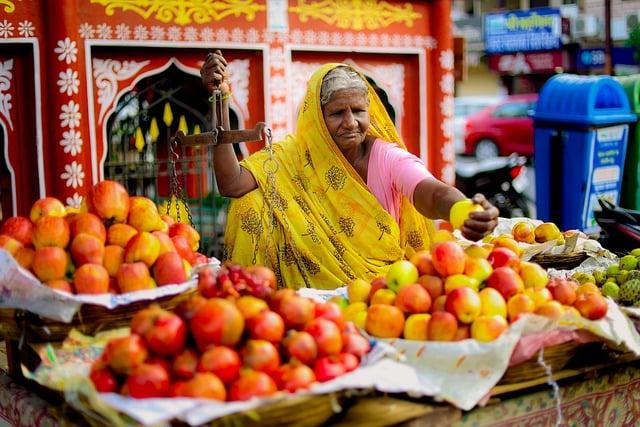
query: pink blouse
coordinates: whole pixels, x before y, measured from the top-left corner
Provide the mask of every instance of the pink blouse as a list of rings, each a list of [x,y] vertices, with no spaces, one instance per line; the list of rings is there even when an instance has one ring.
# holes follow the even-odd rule
[[[400,214],[401,195],[405,195],[413,204],[413,195],[417,184],[423,180],[432,176],[425,166],[421,159],[410,153],[394,143],[388,143],[377,138],[371,150],[368,167],[367,186],[381,204],[398,222]]]

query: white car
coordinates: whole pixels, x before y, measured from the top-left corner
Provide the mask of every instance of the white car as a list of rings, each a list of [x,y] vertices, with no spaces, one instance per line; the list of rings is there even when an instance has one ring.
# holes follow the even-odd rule
[[[461,154],[464,150],[464,135],[466,120],[468,116],[477,112],[487,107],[498,103],[503,98],[499,96],[465,96],[454,98],[454,146],[456,154]]]

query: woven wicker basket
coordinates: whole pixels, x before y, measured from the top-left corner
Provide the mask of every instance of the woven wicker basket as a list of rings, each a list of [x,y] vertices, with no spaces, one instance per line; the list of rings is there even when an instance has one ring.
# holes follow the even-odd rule
[[[575,253],[563,254],[538,254],[532,257],[531,261],[540,265],[546,269],[553,268],[559,270],[570,270],[579,266],[588,256],[585,252],[573,252]]]
[[[262,406],[247,412],[234,414],[212,421],[209,426],[259,426],[263,427],[274,426],[317,426],[326,425],[328,421],[342,409],[341,404],[345,397],[343,393],[332,393],[334,394],[311,395],[286,398],[267,405]]]
[[[538,352],[533,357],[515,366],[509,367],[498,384],[502,385],[507,384],[511,384],[528,381],[548,376],[545,367],[538,362]],[[582,345],[574,341],[568,342],[544,348],[543,353],[544,363],[554,372],[558,371],[564,368],[575,355],[577,350]]]
[[[67,323],[46,319],[32,313],[23,310],[7,309],[0,309],[0,336],[8,340],[24,341],[31,343],[56,342],[64,340],[72,329],[76,329],[86,335],[94,335],[100,331],[128,326],[132,317],[139,311],[155,303],[166,309],[172,309],[197,292],[195,288],[181,294],[171,295],[156,299],[138,301],[111,309],[102,306],[90,304],[83,304],[70,323]]]

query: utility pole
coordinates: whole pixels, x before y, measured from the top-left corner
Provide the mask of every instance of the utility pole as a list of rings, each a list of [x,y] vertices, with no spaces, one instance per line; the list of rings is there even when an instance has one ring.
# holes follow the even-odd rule
[[[605,53],[604,57],[605,61],[604,66],[604,74],[609,75],[613,75],[612,52],[611,23],[611,0],[604,0],[604,15],[605,23],[604,27],[605,33]]]

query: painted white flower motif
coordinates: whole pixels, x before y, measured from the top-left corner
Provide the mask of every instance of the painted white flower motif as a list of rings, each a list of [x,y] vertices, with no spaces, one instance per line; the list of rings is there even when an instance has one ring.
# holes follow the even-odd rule
[[[131,32],[130,28],[127,24],[121,23],[116,26],[116,38],[123,40],[127,40],[130,39]]]
[[[94,37],[95,31],[93,27],[94,26],[90,24],[85,22],[85,23],[81,24],[78,31],[80,36],[85,39],[90,39]]]
[[[172,26],[168,29],[167,34],[167,38],[170,40],[174,41],[178,41],[182,39],[182,33],[181,28],[180,28],[176,26]]]
[[[428,49],[433,49],[437,48],[437,41],[434,37],[428,36],[423,36],[424,44],[425,48]]]
[[[97,32],[98,38],[103,39],[111,39],[112,37],[112,30],[111,26],[105,23],[97,25]]]
[[[35,28],[32,22],[27,20],[23,20],[25,21],[21,21],[18,25],[18,32],[20,36],[25,37],[33,37],[35,33]]]
[[[64,105],[64,103],[61,108],[62,111],[59,116],[60,122],[61,120],[60,126],[63,128],[68,127],[72,129],[79,127],[81,116],[79,109],[79,104],[75,103],[72,99],[68,104]]]
[[[280,123],[286,125],[287,116],[289,109],[288,105],[285,101],[279,100],[271,103],[271,119],[273,124]]]
[[[212,29],[208,27],[201,29],[200,37],[202,41],[209,42],[214,40],[214,33]]]
[[[225,28],[219,28],[216,32],[216,40],[223,41],[228,41],[230,36],[230,35],[229,31]]]
[[[302,43],[303,39],[303,33],[301,30],[297,29],[292,31],[291,30],[290,35],[291,41],[294,43]]]
[[[404,35],[402,38],[402,44],[405,46],[413,46],[414,38],[412,35]]]
[[[67,198],[66,200],[67,206],[74,208],[79,208],[82,204],[83,200],[83,196],[79,195],[77,192],[73,194],[73,196]]]
[[[244,40],[244,34],[243,30],[237,27],[231,31],[231,38],[233,42],[243,42]]]
[[[450,117],[454,115],[454,98],[451,96],[444,96],[440,104],[440,110],[442,115],[448,117]]]
[[[356,41],[358,45],[366,45],[367,43],[367,35],[366,35],[363,33],[358,33],[356,37]]]
[[[83,143],[80,132],[74,129],[63,132],[63,138],[60,142],[60,145],[64,148],[63,152],[71,154],[71,156],[75,156],[82,151],[82,147]]]
[[[338,45],[342,44],[342,39],[343,41],[342,34],[343,33],[336,32],[332,32],[331,36],[331,40],[332,44],[337,45]]]
[[[65,186],[75,188],[82,187],[85,176],[83,169],[82,164],[75,161],[71,163],[64,166],[65,171],[60,176],[60,178],[66,181]]]
[[[13,36],[14,27],[12,23],[5,19],[1,22],[0,23],[0,37],[8,38]]]
[[[255,43],[259,42],[260,36],[260,35],[259,31],[254,28],[252,28],[247,30],[246,37],[246,41],[249,43]]]
[[[60,40],[57,42],[57,46],[53,51],[58,54],[58,60],[66,62],[68,64],[75,63],[77,60],[77,54],[78,50],[76,46],[76,42],[71,40],[68,36],[64,40]]]
[[[65,71],[59,73],[59,79],[57,83],[60,88],[59,89],[60,93],[65,93],[69,96],[78,93],[79,83],[78,72],[69,68]]]
[[[276,38],[277,42],[282,43],[287,43],[292,40],[288,32],[276,32]]]
[[[354,45],[355,41],[355,35],[351,32],[346,32],[344,35],[344,43],[349,46],[350,46]]]
[[[317,43],[318,35],[315,31],[311,30],[307,31],[305,31],[304,34],[303,39],[306,44],[315,44]]]
[[[446,70],[453,70],[454,66],[454,55],[452,50],[448,49],[447,49],[440,52],[439,62],[441,67]]]
[[[152,26],[151,29],[151,38],[154,40],[163,40],[165,37],[165,31],[163,27],[157,26]]]
[[[139,40],[147,40],[149,37],[149,32],[146,26],[142,25],[136,25],[133,31],[133,35],[134,39]]]
[[[385,33],[380,36],[380,43],[381,45],[386,47],[390,45],[391,43],[391,39],[389,35],[390,34]]]
[[[270,81],[271,95],[275,97],[285,97],[286,95],[287,86],[285,77],[281,75],[278,75],[271,77]]]
[[[455,159],[455,152],[454,145],[450,143],[446,143],[442,145],[441,150],[442,159],[447,162],[449,163],[454,161]]]
[[[403,36],[402,36],[399,34],[394,34],[391,38],[391,42],[393,46],[402,46],[403,42]]]
[[[440,89],[443,93],[448,94],[453,94],[454,88],[454,77],[453,73],[449,72],[443,74],[440,81]]]
[[[321,31],[318,35],[318,43],[322,45],[328,45],[330,42],[330,33],[326,31]]]
[[[194,27],[186,27],[184,31],[184,39],[188,41],[197,41],[198,39],[198,30]]]
[[[453,165],[449,163],[447,163],[442,169],[441,173],[442,181],[445,181],[444,182],[452,185],[455,181],[455,169]]]
[[[453,137],[454,133],[454,121],[452,117],[447,117],[442,120],[441,125],[442,126],[440,126],[443,133],[444,137],[448,139]]]
[[[286,64],[283,47],[273,47],[271,51],[271,67],[275,69],[284,69]]]
[[[379,35],[375,33],[373,33],[369,35],[369,45],[372,46],[378,46],[380,42]]]

